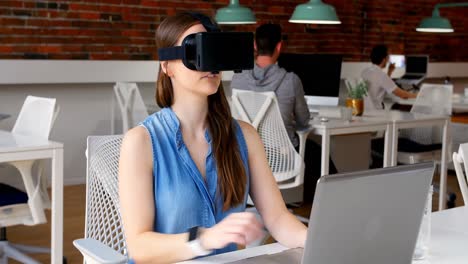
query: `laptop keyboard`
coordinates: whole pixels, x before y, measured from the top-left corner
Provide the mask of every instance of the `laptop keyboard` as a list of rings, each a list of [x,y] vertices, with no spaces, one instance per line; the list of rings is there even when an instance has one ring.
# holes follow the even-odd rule
[[[420,79],[424,76],[418,75],[405,75],[400,79],[411,79],[413,80]]]

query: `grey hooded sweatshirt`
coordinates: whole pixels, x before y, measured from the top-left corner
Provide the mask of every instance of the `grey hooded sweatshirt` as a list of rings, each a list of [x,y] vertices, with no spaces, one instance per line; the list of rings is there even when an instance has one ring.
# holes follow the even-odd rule
[[[261,68],[255,64],[254,69],[246,71],[234,75],[231,84],[232,89],[250,90],[257,92],[262,92],[271,91],[275,92],[278,101],[280,112],[290,139],[293,145],[297,147],[299,143],[295,131],[301,129],[307,128],[310,116],[309,111],[304,96],[303,86],[299,78],[296,74],[289,72],[275,64],[270,65],[264,68]]]

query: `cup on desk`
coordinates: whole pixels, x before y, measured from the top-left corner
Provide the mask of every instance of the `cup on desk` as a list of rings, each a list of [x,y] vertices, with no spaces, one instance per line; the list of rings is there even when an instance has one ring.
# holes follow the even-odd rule
[[[341,107],[341,116],[343,120],[345,120],[350,121],[352,118],[352,111],[354,111],[350,108],[346,107]]]

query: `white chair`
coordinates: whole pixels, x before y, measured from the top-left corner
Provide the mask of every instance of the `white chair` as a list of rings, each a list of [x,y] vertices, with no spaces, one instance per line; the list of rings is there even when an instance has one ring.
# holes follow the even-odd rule
[[[453,161],[460,188],[463,198],[465,206],[468,206],[468,187],[467,183],[468,177],[468,143],[465,143],[460,145],[458,152],[459,153],[455,152],[453,154]],[[464,164],[464,168],[463,169],[462,164]]]
[[[397,159],[398,163],[411,164],[427,161],[440,160],[441,154],[441,128],[437,126],[432,127],[425,127],[401,130],[399,136],[405,143],[399,145]],[[412,107],[410,112],[416,114],[430,114],[450,116],[452,112],[452,101],[453,85],[423,84],[413,106]],[[411,140],[408,142],[404,141],[406,139]]]
[[[38,262],[23,253],[50,253],[50,249],[41,247],[34,247],[9,243],[6,239],[6,227],[20,224],[25,225],[35,225],[47,222],[44,211],[44,209],[50,209],[50,199],[47,192],[48,183],[47,178],[43,174],[43,167],[44,165],[42,160],[12,161],[9,164],[17,168],[21,175],[25,188],[25,192],[19,190],[5,184],[1,184],[1,188],[0,195],[2,202],[0,209],[0,227],[2,227],[2,241],[0,241],[0,250],[4,253],[0,258],[3,263],[7,263],[7,259],[11,258],[21,262],[34,264]],[[59,109],[56,103],[56,99],[27,96],[11,133],[48,139],[52,127],[58,114]],[[33,174],[33,165],[37,163],[37,179],[35,185]]]
[[[111,264],[127,263],[127,247],[124,235],[120,211],[120,206],[118,192],[118,167],[120,152],[120,148],[122,141],[122,135],[116,135],[112,136],[92,136],[88,137],[87,157],[86,204],[85,238],[76,240],[72,243],[83,255],[86,263],[106,263]]]
[[[423,162],[434,161],[439,165],[442,153],[442,146],[441,142],[442,134],[442,129],[438,126],[432,127],[424,127],[408,129],[400,131],[397,158],[397,163],[408,164],[413,164]],[[436,115],[451,116],[452,112],[452,103],[453,85],[431,84],[423,84],[413,105],[410,112],[416,114],[431,114]],[[454,193],[449,192],[447,200],[447,207],[450,208],[454,207],[456,196]],[[451,151],[451,142],[447,147],[449,154]],[[435,191],[438,192],[438,187],[437,185]],[[447,161],[450,162],[450,154]]]
[[[135,126],[142,121],[148,116],[148,112],[138,88],[136,83],[117,82],[114,87],[114,91],[120,111],[122,119],[122,132],[123,134]],[[112,122],[112,129],[114,129],[114,126]]]
[[[305,143],[310,130],[300,131],[297,132],[300,142],[299,153],[293,146],[288,135],[281,116],[277,100],[274,92],[256,92],[245,90],[232,89],[232,95],[233,117],[249,123],[258,131],[264,146],[269,164],[286,204],[303,202],[304,165]],[[306,222],[308,219],[299,218]]]

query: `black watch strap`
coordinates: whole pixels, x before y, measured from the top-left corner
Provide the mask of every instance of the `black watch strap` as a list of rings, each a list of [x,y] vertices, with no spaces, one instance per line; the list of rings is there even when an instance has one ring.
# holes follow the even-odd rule
[[[189,236],[188,241],[192,241],[197,239],[198,235],[198,231],[199,227],[198,226],[194,226],[189,229]]]

